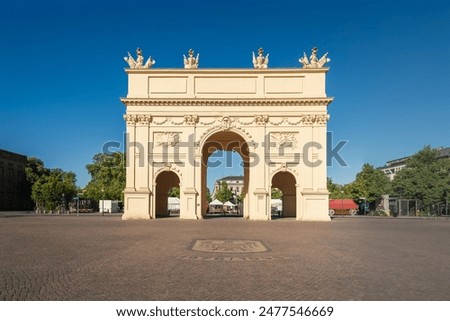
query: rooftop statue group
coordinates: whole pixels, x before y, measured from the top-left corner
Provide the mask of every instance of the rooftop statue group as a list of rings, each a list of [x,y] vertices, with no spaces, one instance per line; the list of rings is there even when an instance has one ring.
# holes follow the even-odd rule
[[[255,57],[255,53],[253,51],[253,60],[252,58],[253,65],[255,69],[266,69],[268,68],[269,58],[269,54],[266,55],[266,57],[263,56],[264,52],[263,48],[259,48],[258,51],[258,57]]]
[[[318,48],[314,47],[310,56],[308,60],[306,53],[299,60],[303,67],[304,68],[322,68],[327,63],[332,60],[327,57],[328,53],[325,53],[319,60],[317,57]],[[136,61],[128,51],[128,57],[124,57],[124,59],[128,64],[131,69],[147,69],[151,67],[157,62],[150,56],[144,65],[144,59],[141,48],[137,48],[136,53],[137,56]],[[253,51],[253,57],[252,61],[255,69],[267,69],[269,62],[269,53],[264,58],[264,52],[263,48],[259,48],[257,57]],[[197,69],[199,64],[199,54],[194,58],[194,50],[190,49],[188,52],[188,58],[183,54],[184,62],[184,69]]]
[[[332,60],[328,58],[327,59],[328,52],[323,55],[320,59],[317,58],[317,54],[318,50],[315,46],[312,50],[311,56],[310,57],[308,61],[308,59],[305,52],[303,57],[299,59],[299,61],[303,66],[303,68],[321,68],[328,62]]]
[[[124,57],[124,60],[127,62],[131,69],[145,69],[149,68],[156,63],[156,61],[152,59],[151,55],[147,60],[145,64],[142,62],[144,62],[144,58],[142,54],[142,50],[139,48],[136,49],[136,53],[137,57],[136,60],[132,57],[130,53],[128,51],[128,57]]]
[[[198,53],[196,57],[194,57],[194,50],[192,49],[191,48],[188,52],[188,57],[187,59],[185,55],[183,55],[184,59],[184,68],[187,69],[196,69],[198,68],[199,60],[199,55]]]

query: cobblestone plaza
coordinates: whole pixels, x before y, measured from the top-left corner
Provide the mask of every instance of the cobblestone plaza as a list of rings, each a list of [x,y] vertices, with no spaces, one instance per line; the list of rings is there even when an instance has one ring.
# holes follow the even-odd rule
[[[450,220],[374,218],[338,218],[328,222],[299,222],[292,219],[268,221],[248,221],[237,218],[217,218],[198,221],[182,220],[171,218],[147,221],[123,221],[117,216],[0,216],[0,300],[450,300]]]

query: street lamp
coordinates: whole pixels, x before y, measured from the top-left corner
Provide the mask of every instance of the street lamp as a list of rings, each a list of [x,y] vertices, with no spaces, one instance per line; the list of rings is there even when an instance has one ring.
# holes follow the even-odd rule
[[[234,190],[233,193],[234,195],[233,196],[236,209],[235,208],[236,212],[237,217],[239,214],[239,208],[238,199],[237,190]]]
[[[344,213],[343,206],[344,193],[345,192],[341,190],[341,217]]]
[[[77,204],[76,202],[77,208],[77,216],[79,216],[79,200],[80,194],[77,194],[76,198]]]
[[[102,200],[101,201],[101,205],[102,209],[101,210],[102,216],[104,216],[104,190],[102,187],[101,192],[101,196]]]

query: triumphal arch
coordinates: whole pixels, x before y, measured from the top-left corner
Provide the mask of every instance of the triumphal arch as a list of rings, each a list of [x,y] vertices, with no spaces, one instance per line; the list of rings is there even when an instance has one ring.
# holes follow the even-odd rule
[[[204,219],[208,208],[206,194],[208,157],[216,150],[235,151],[241,155],[244,172],[244,187],[241,194],[243,201],[243,217],[252,220],[271,220],[271,189],[275,187],[283,191],[283,216],[294,217],[298,220],[328,221],[328,195],[326,173],[326,132],[328,118],[327,107],[333,100],[325,94],[325,78],[328,68],[324,66],[329,60],[326,53],[319,59],[315,47],[309,57],[305,54],[300,58],[298,67],[285,69],[269,68],[269,54],[265,55],[262,49],[253,54],[253,68],[243,69],[202,69],[199,65],[200,56],[191,49],[184,58],[184,68],[172,69],[156,69],[151,67],[156,63],[151,57],[145,60],[142,51],[138,47],[135,58],[130,53],[125,59],[129,66],[125,71],[128,75],[128,96],[121,99],[126,107],[126,149],[127,161],[123,219],[150,219],[167,216],[168,208],[167,194],[170,188],[180,186],[180,219]]]

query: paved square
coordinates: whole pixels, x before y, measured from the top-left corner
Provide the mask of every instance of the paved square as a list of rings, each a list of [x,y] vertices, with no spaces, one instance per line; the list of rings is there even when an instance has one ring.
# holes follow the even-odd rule
[[[200,221],[188,221],[176,219],[165,219],[146,221],[121,221],[119,217],[83,216],[34,216],[0,217],[0,300],[450,300],[450,221],[436,220],[381,218],[340,218],[327,222],[300,222],[283,219],[269,222],[244,220],[237,218],[219,218]],[[212,251],[194,251],[195,244]],[[198,240],[210,240],[201,246]],[[267,251],[258,251],[262,245]]]

